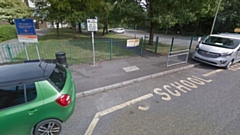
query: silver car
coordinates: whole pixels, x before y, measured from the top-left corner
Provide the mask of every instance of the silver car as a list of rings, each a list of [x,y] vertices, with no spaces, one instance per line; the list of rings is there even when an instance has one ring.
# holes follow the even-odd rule
[[[215,66],[220,67],[224,67],[228,69],[232,64],[240,61],[240,34],[232,34],[227,33],[223,34],[215,34],[207,36],[204,40],[200,41],[202,40],[199,41],[199,45],[197,45],[192,57],[194,59],[201,62]]]

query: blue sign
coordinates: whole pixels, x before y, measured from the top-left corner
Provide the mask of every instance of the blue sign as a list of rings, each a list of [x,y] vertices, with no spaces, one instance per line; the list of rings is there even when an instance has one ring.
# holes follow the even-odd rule
[[[35,25],[34,24],[33,19],[14,19],[15,24],[18,36],[19,43],[20,42],[38,42],[36,33],[35,29]]]

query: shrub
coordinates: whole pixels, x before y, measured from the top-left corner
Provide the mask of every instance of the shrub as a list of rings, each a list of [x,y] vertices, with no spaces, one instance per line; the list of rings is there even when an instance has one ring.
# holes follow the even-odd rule
[[[15,25],[0,25],[0,42],[1,42],[12,39],[17,38],[17,35]]]

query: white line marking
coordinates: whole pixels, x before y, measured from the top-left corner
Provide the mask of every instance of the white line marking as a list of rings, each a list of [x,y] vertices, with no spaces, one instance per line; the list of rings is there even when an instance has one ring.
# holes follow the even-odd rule
[[[128,106],[132,105],[136,103],[147,99],[154,96],[152,95],[154,94],[148,93],[150,94],[147,94],[143,96],[137,98],[121,104],[107,109],[103,111],[96,113],[94,118],[93,119],[84,135],[91,135],[93,133],[94,129],[96,126],[100,118],[101,117],[108,114],[113,112],[124,108]]]

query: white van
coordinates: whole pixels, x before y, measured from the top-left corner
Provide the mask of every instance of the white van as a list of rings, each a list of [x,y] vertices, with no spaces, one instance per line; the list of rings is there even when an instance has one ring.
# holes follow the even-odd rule
[[[228,69],[232,64],[240,61],[240,34],[236,34],[224,33],[222,34],[213,34],[208,36],[203,40],[199,40],[199,45],[197,45],[192,57],[195,60],[211,65],[219,67],[224,67]]]

